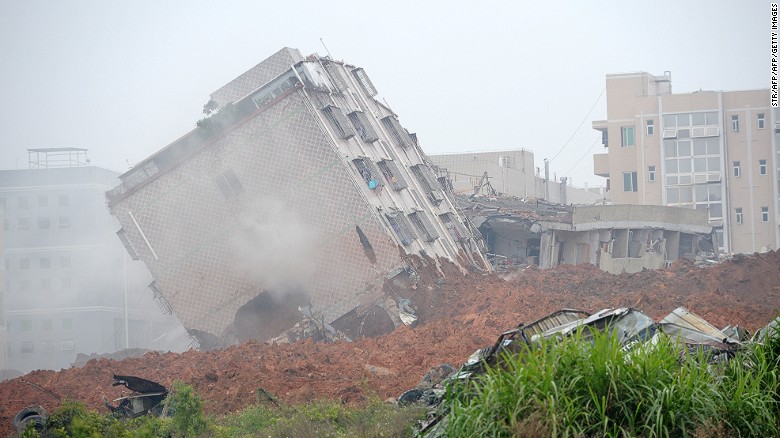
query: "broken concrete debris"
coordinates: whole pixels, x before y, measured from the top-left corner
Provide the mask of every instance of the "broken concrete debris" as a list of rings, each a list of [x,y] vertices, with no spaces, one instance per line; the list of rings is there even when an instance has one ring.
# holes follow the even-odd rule
[[[116,417],[129,419],[148,414],[160,416],[165,414],[165,409],[164,402],[168,394],[168,389],[158,383],[145,379],[139,377],[118,375],[115,374],[112,386],[117,386],[122,385],[133,391],[133,394],[115,399],[114,403],[119,402],[116,406],[111,404],[106,399],[102,400],[104,404]]]
[[[493,346],[476,350],[456,372],[448,363],[432,368],[425,376],[418,386],[403,393],[396,399],[399,405],[422,403],[432,408],[427,420],[421,425],[418,435],[430,438],[441,436],[441,421],[446,420],[447,412],[436,409],[444,399],[447,385],[457,380],[467,379],[485,373],[488,368],[503,366],[507,353],[517,355],[527,347],[536,348],[542,339],[559,340],[578,334],[585,343],[597,332],[610,332],[616,336],[623,350],[629,353],[645,345],[652,348],[661,332],[679,340],[686,349],[681,354],[704,352],[712,363],[725,362],[744,346],[749,334],[742,328],[727,326],[722,331],[684,307],[678,307],[657,323],[642,312],[631,308],[604,309],[592,315],[580,310],[562,309],[529,324],[522,324],[501,334]],[[779,317],[756,333],[750,342],[762,342],[770,330],[776,330],[780,325]],[[724,332],[734,333],[734,337]]]

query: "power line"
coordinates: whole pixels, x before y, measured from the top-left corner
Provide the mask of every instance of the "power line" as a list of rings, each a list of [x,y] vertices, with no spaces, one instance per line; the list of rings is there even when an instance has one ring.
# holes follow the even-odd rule
[[[579,167],[583,162],[582,160],[586,157],[599,142],[602,139],[598,138],[597,138],[585,153],[576,161],[574,165],[573,165],[562,174],[566,175],[573,170]]]
[[[578,132],[582,126],[588,119],[590,115],[595,108],[598,103],[603,95],[605,91],[606,87],[604,87],[594,103],[582,121],[571,136],[567,141],[555,155],[553,158],[549,160],[548,164],[552,162],[568,145],[574,137]]]

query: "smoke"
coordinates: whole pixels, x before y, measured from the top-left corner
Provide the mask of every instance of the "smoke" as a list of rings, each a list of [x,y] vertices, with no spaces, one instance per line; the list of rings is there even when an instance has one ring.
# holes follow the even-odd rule
[[[230,243],[236,257],[239,270],[252,282],[259,285],[265,290],[280,294],[296,290],[308,290],[317,268],[317,251],[319,235],[314,227],[282,201],[274,199],[263,199],[253,211],[244,213],[239,219],[239,226]]]

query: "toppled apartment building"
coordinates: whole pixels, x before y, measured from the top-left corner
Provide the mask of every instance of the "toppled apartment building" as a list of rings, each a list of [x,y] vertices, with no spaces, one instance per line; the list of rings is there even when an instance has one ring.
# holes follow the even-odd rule
[[[119,176],[123,183],[107,193],[109,207],[123,226],[118,233],[131,255],[144,261],[156,279],[150,286],[161,304],[176,313],[185,327],[200,340],[223,336],[234,328],[241,338],[270,338],[284,331],[298,308],[311,304],[328,323],[353,310],[380,289],[384,279],[407,268],[404,254],[422,255],[449,260],[463,269],[473,264],[488,266],[468,229],[435,176],[415,137],[400,125],[396,113],[375,98],[378,92],[362,68],[314,54],[304,58],[296,49],[284,48],[213,93],[203,112],[217,109],[193,130]]]
[[[551,204],[533,205],[510,199],[487,200],[459,199],[465,215],[470,217],[484,237],[494,264],[523,265],[535,265],[543,269],[563,264],[593,264],[606,271],[615,274],[662,268],[679,259],[694,259],[714,258],[717,254],[716,236],[709,222],[707,211],[674,207],[623,205],[601,205],[569,207]]]

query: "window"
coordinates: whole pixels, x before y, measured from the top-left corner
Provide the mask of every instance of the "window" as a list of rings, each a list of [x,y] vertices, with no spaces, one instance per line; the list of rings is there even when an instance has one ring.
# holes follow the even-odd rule
[[[510,158],[509,156],[499,156],[499,166],[503,168],[509,168],[511,167],[510,164],[511,163]]]
[[[62,288],[67,289],[71,288],[72,282],[70,278],[62,278],[61,280],[61,284]]]
[[[20,342],[20,351],[23,353],[34,353],[34,343],[31,341],[22,341],[24,342]]]
[[[624,192],[638,192],[638,185],[637,172],[624,172]]]
[[[70,351],[74,350],[74,346],[75,344],[74,340],[64,340],[62,341],[61,342],[61,350],[64,351]]]
[[[42,341],[42,345],[41,350],[42,352],[47,353],[53,352],[54,348],[54,341]]]
[[[342,139],[348,139],[354,136],[355,132],[345,116],[341,109],[333,105],[329,105],[322,109],[334,129],[337,136]]]
[[[18,208],[23,209],[27,209],[29,206],[28,198],[26,197],[19,197],[17,201],[18,203]]]
[[[58,227],[61,228],[69,228],[70,226],[70,221],[69,217],[65,216],[62,216],[58,218]]]
[[[654,120],[647,120],[646,123],[646,135],[649,136],[653,136],[654,134]]]
[[[735,208],[736,223],[740,224],[743,223],[743,213],[742,208]]]
[[[765,159],[761,159],[763,160],[759,160],[759,174],[762,175],[767,175],[767,160]]]
[[[386,214],[385,216],[388,222],[395,233],[403,245],[410,245],[413,241],[415,237],[410,231],[405,218],[402,213],[395,213],[391,214]]]
[[[405,148],[413,145],[413,141],[411,137],[408,133],[393,116],[388,116],[382,119],[382,124],[389,133],[391,138],[394,140],[397,146]]]
[[[354,126],[359,136],[364,142],[369,143],[373,142],[379,139],[378,135],[363,112],[359,111],[355,111],[347,115]]]
[[[51,224],[50,218],[48,217],[39,217],[38,220],[38,228],[41,229],[49,229]]]
[[[634,130],[634,126],[625,126],[621,128],[621,147],[631,146],[635,146]]]
[[[768,222],[769,220],[769,212],[768,207],[761,207],[761,218],[762,222]]]
[[[427,217],[424,212],[420,211],[409,214],[409,218],[412,223],[423,241],[429,242],[434,240],[438,238],[438,235],[434,229],[433,226]]]
[[[354,165],[368,187],[373,190],[378,188],[382,185],[379,179],[378,173],[375,169],[374,164],[369,158],[364,157],[353,160]]]
[[[731,117],[732,131],[737,132],[739,131],[739,119],[738,115],[732,115]]]
[[[368,96],[374,96],[378,93],[370,80],[365,72],[362,68],[356,68],[351,71],[358,81],[358,82]]]
[[[225,199],[228,199],[238,194],[243,193],[244,189],[237,177],[231,169],[228,169],[215,179],[215,183]]]
[[[52,268],[51,267],[51,258],[47,257],[43,257],[41,258],[40,259],[40,264],[41,268],[46,269]]]
[[[426,165],[419,164],[411,167],[412,173],[415,177],[424,191],[428,196],[429,200],[435,205],[439,204],[443,201],[443,197],[437,191],[441,186],[439,182],[430,169]]]
[[[63,268],[71,267],[71,261],[70,257],[64,256],[60,258],[60,266]]]
[[[58,199],[59,206],[69,206],[69,199],[68,195],[60,195],[59,194]]]
[[[765,114],[763,113],[758,113],[757,116],[757,128],[760,129],[764,129],[765,127]]]
[[[24,332],[28,332],[32,331],[33,326],[32,321],[33,320],[22,320],[21,323],[21,331]]]
[[[28,218],[18,218],[17,221],[17,229],[22,230],[29,230],[30,228],[30,219]]]
[[[48,207],[48,196],[46,195],[40,195],[42,196],[38,196],[38,206],[41,207]]]
[[[656,180],[656,166],[648,166],[648,180],[652,182]]]
[[[26,270],[30,269],[30,259],[28,258],[23,258],[19,260],[19,269],[22,270]]]
[[[407,187],[407,183],[403,177],[403,175],[398,168],[395,162],[390,160],[382,160],[376,164],[380,171],[393,189],[397,191]]]
[[[741,175],[741,170],[740,161],[733,161],[733,176],[736,177],[740,177]]]

